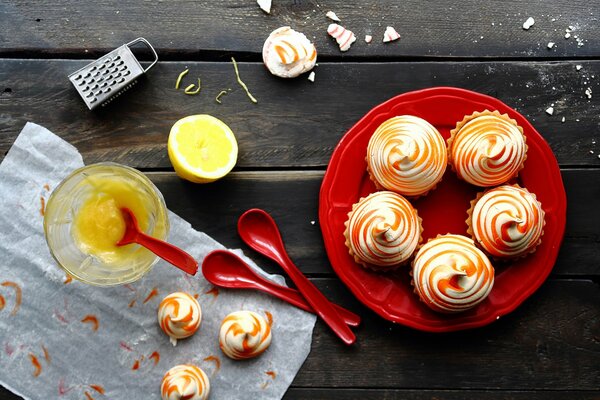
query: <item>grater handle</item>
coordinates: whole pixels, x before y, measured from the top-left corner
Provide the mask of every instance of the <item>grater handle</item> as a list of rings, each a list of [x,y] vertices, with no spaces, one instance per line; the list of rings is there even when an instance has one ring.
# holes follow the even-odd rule
[[[152,46],[145,38],[140,37],[126,44],[126,46],[130,47],[138,43],[143,43],[151,50],[154,55],[154,61],[144,70],[144,74],[145,73],[156,64],[158,60],[158,56],[155,50]]]

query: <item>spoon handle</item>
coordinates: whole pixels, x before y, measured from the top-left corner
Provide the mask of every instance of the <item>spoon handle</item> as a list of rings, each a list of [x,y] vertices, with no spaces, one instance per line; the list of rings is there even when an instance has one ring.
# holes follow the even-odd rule
[[[272,291],[264,290],[264,291],[274,296],[308,312],[315,313],[314,309],[298,291],[294,289],[279,285],[273,284],[271,287]],[[354,327],[357,327],[360,323],[360,317],[356,314],[335,303],[331,303],[337,312],[347,325]]]
[[[350,345],[354,343],[356,339],[355,335],[334,308],[332,303],[323,295],[313,283],[309,281],[284,253],[279,263],[288,274],[299,290],[318,316],[322,318],[323,320],[345,344]]]
[[[185,272],[191,275],[195,275],[198,268],[198,262],[190,255],[188,253],[177,247],[168,243],[145,234],[139,231],[135,238],[135,242],[151,251],[158,256],[168,262]]]

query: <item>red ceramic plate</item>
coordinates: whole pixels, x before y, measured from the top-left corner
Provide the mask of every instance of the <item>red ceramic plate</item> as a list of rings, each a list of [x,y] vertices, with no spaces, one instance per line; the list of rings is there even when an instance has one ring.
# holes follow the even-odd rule
[[[335,271],[360,301],[386,319],[420,330],[435,332],[454,331],[483,326],[512,311],[539,288],[549,274],[555,262],[563,238],[566,220],[566,197],[557,161],[546,141],[522,115],[495,98],[462,89],[439,87],[402,94],[374,108],[346,133],[339,143],[333,154],[321,187],[319,211],[320,223],[328,256]],[[366,148],[371,135],[382,122],[394,116],[409,114],[423,118],[435,126],[446,139],[450,131],[464,116],[487,109],[506,113],[524,129],[528,146],[528,157],[517,182],[536,194],[546,214],[546,225],[542,243],[534,254],[520,260],[507,263],[495,263],[496,274],[494,287],[487,299],[469,311],[453,315],[438,314],[420,302],[410,283],[409,266],[390,273],[378,273],[367,270],[355,263],[344,243],[344,223],[353,204],[363,197],[376,190],[366,172]],[[459,180],[449,167],[441,183],[425,197],[413,202],[423,220],[424,241],[439,234],[453,233],[466,235],[465,219],[472,200],[481,189]]]

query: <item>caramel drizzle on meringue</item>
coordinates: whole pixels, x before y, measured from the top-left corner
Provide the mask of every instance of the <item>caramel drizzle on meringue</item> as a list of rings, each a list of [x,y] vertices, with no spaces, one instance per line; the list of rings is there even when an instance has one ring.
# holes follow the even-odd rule
[[[472,308],[487,297],[492,288],[494,280],[494,270],[487,256],[480,250],[476,248],[472,240],[464,236],[447,234],[431,240],[419,250],[413,263],[413,278],[415,288],[422,301],[434,310],[449,313],[460,312]]]
[[[443,138],[436,128],[423,119],[413,116],[406,115],[391,118],[380,125],[374,133],[369,142],[367,149],[367,159],[369,172],[374,181],[381,187],[408,196],[416,196],[423,195],[434,187],[441,179],[446,169],[447,161],[447,149]]]
[[[271,342],[271,326],[263,317],[256,313],[249,311],[240,311],[229,314],[224,320],[221,325],[219,336],[219,342],[221,350],[229,357],[236,360],[252,358],[258,356],[268,348]]]
[[[486,192],[475,204],[472,214],[472,228],[475,239],[490,255],[497,257],[513,257],[523,255],[534,249],[540,242],[543,231],[545,214],[535,196],[525,189],[515,186],[505,185]]]
[[[460,128],[455,134],[450,143],[450,160],[460,177],[472,184],[485,187],[499,185],[516,176],[526,157],[527,148],[524,135],[515,123],[494,114],[483,114],[475,117]]]
[[[208,378],[202,370],[194,365],[188,364],[176,366],[170,369],[163,377],[161,385],[161,394],[163,400],[179,400],[183,399],[190,400],[206,400],[210,392],[210,383]]]
[[[182,339],[190,336],[194,334],[200,326],[201,318],[201,310],[198,301],[193,297],[186,293],[180,292],[176,292],[169,295],[162,300],[158,309],[158,318],[161,329],[170,337],[173,344],[175,345],[177,339]]]
[[[356,257],[369,264],[384,267],[389,267],[398,265],[409,259],[417,247],[421,234],[421,225],[417,212],[405,198],[393,192],[387,191],[373,193],[360,201],[354,206],[347,223],[349,247]]]

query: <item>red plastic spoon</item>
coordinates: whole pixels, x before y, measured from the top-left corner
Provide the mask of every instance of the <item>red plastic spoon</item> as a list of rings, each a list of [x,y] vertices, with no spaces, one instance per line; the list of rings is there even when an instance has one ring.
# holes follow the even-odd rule
[[[198,262],[190,255],[181,249],[168,243],[145,234],[139,228],[137,220],[133,212],[127,208],[121,208],[126,227],[123,237],[117,242],[117,246],[124,246],[132,243],[136,243],[148,249],[161,258],[187,273],[191,275],[195,275],[198,268]]]
[[[280,233],[274,220],[268,213],[260,209],[249,209],[238,219],[238,232],[243,241],[250,247],[279,264],[287,273],[302,294],[315,311],[343,342],[349,345],[354,343],[356,339],[355,335],[349,328],[326,297],[309,281],[293,263],[287,254]]]
[[[258,274],[242,259],[234,253],[226,250],[216,250],[209,253],[204,259],[202,263],[202,272],[205,278],[211,283],[216,286],[237,289],[256,289],[265,292],[274,296],[308,312],[315,313],[312,307],[297,290],[280,285],[266,279]],[[355,327],[360,324],[360,317],[348,310],[334,303],[333,305],[337,312],[344,320],[346,324]]]

